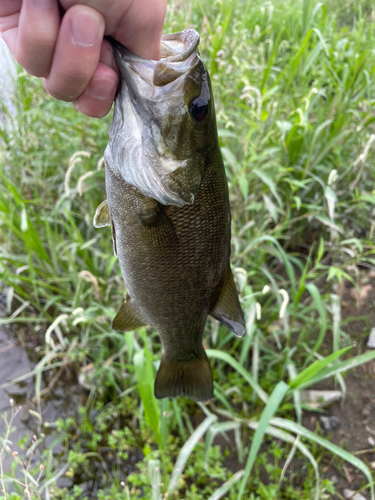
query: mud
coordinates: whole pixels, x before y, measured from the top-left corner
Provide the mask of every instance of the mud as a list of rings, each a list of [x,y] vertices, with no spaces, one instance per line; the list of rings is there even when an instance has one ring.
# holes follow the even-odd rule
[[[0,330],[0,385],[26,374],[32,370],[32,365],[25,350],[21,347],[17,346],[17,342],[8,334],[4,331]],[[0,388],[0,413],[2,416],[6,412],[8,421],[10,419],[12,408],[9,400],[13,400],[13,406],[23,405],[27,399],[30,398],[33,391],[31,381],[24,381],[6,388]],[[9,445],[13,448],[13,444],[18,442],[25,434],[29,434],[31,438],[35,431],[22,422],[22,414],[20,409],[12,422],[15,429],[10,438],[11,442]],[[5,455],[4,466],[6,472],[10,470],[11,458],[9,455]],[[4,419],[0,419],[0,436],[4,436],[6,432],[6,425]]]
[[[56,439],[56,435],[52,434],[53,427],[49,427],[48,423],[57,421],[60,417],[65,418],[76,413],[78,405],[79,392],[75,386],[58,381],[52,390],[48,392],[39,405],[35,398],[35,377],[31,376],[7,386],[8,382],[16,380],[33,371],[36,362],[29,358],[32,351],[21,345],[16,336],[9,331],[2,329],[0,333],[0,438],[7,437],[7,444],[11,452],[5,452],[2,457],[3,470],[5,474],[10,472],[15,461],[13,456],[16,452],[22,459],[23,465],[19,462],[15,470],[15,475],[21,482],[23,478],[23,468],[30,470],[42,464],[41,456],[46,449],[51,449],[54,456],[64,454],[63,444]],[[64,478],[60,478],[57,483],[60,487],[72,485]],[[9,482],[6,485],[8,493],[15,491],[14,485]],[[48,388],[48,380],[42,379],[41,390]],[[25,453],[32,448],[32,453]],[[0,449],[3,443],[0,439]]]

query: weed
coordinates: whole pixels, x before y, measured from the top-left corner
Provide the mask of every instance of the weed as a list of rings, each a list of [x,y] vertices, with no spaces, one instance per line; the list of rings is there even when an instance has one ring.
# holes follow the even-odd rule
[[[373,476],[365,462],[302,425],[301,390],[333,377],[345,395],[344,373],[374,359],[374,351],[362,353],[344,331],[339,298],[332,288],[346,279],[356,284],[354,269],[375,268],[374,119],[374,13],[372,1],[323,2],[282,0],[260,1],[201,0],[193,2],[170,1],[165,31],[178,31],[193,25],[201,34],[201,51],[212,76],[221,147],[229,180],[232,212],[232,263],[246,318],[247,334],[240,341],[214,320],[207,323],[205,339],[215,378],[215,399],[205,407],[183,399],[157,402],[153,395],[153,381],[161,349],[157,334],[149,328],[121,335],[109,328],[125,292],[108,231],[99,233],[92,225],[93,213],[104,197],[103,155],[111,116],[97,121],[80,115],[67,104],[46,97],[39,81],[17,70],[17,113],[12,134],[2,130],[0,168],[0,274],[10,313],[0,324],[24,323],[39,340],[40,358],[34,370],[37,397],[41,396],[43,372],[71,367],[90,392],[86,406],[69,420],[52,423],[65,448],[59,458],[47,450],[41,458],[44,471],[29,471],[14,457],[15,469],[27,470],[24,481],[35,498],[96,498],[103,499],[167,498],[206,499],[332,498],[335,486],[322,475],[322,465],[332,454],[363,472],[363,484],[374,498]],[[215,439],[235,447],[235,467],[215,443]],[[9,491],[6,481],[17,484],[16,476],[1,473],[2,489]],[[20,489],[6,498],[23,499]],[[58,477],[70,480],[70,487],[61,486]]]

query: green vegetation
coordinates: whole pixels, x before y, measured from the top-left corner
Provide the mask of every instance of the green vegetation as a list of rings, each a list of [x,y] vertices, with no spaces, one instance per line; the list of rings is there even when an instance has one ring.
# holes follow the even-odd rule
[[[39,362],[34,371],[38,395],[44,371],[58,373],[68,366],[82,375],[91,389],[87,403],[74,417],[48,424],[65,451],[56,457],[50,445],[36,467],[15,456],[12,474],[0,474],[0,487],[9,493],[6,499],[38,498],[70,500],[77,498],[122,499],[153,498],[208,499],[333,499],[334,485],[322,475],[322,465],[334,459],[338,468],[346,461],[361,471],[368,498],[374,499],[373,476],[365,462],[301,425],[304,408],[299,391],[323,380],[333,377],[345,393],[344,372],[375,358],[375,350],[364,354],[342,330],[340,306],[332,286],[349,278],[355,266],[375,267],[375,177],[374,160],[375,18],[373,3],[368,0],[316,1],[273,0],[176,2],[170,2],[165,32],[178,31],[193,25],[201,34],[202,53],[213,82],[221,145],[229,179],[232,210],[232,262],[247,320],[247,335],[241,340],[213,321],[207,323],[205,339],[214,372],[216,398],[206,406],[182,399],[158,402],[152,396],[155,367],[161,354],[157,334],[148,328],[122,335],[111,331],[110,324],[124,297],[124,285],[113,253],[109,229],[97,230],[91,225],[95,209],[105,197],[102,158],[111,117],[98,121],[79,115],[70,105],[47,97],[39,80],[19,71],[17,85],[17,117],[12,134],[0,129],[0,179],[0,275],[7,298],[9,317],[0,320],[1,324],[27,324],[41,346]],[[8,413],[9,434],[0,440],[0,460],[5,455],[15,409]],[[236,460],[213,442],[219,436],[237,450]],[[61,475],[71,480],[72,488],[57,487],[56,481]],[[83,483],[95,484],[95,493],[83,491]],[[298,460],[299,467],[289,474],[291,460]],[[35,443],[23,442],[26,456]]]

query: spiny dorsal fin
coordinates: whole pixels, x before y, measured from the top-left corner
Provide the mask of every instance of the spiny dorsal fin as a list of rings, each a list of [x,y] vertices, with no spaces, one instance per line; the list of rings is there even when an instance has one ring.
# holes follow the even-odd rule
[[[97,208],[95,214],[93,223],[96,228],[100,228],[111,225],[111,218],[110,214],[107,200],[104,200]]]
[[[134,307],[129,296],[128,295],[125,301],[120,308],[112,323],[112,327],[114,330],[123,332],[127,331],[131,331],[141,327],[146,324],[142,318],[140,314]]]
[[[223,284],[219,297],[214,307],[210,313],[210,315],[221,322],[238,336],[241,337],[245,334],[245,326],[244,315],[242,310],[240,304],[232,272],[230,266],[228,265]]]

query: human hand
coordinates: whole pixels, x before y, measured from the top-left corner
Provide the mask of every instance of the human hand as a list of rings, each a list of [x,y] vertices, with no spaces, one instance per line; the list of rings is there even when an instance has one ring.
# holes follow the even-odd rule
[[[109,34],[139,56],[150,59],[160,59],[160,38],[166,10],[166,0],[0,0],[0,30],[3,39],[19,64],[30,74],[43,78],[43,84],[48,93],[58,99],[72,102],[74,107],[86,115],[94,117],[106,116],[112,106],[118,81],[118,72],[110,43],[102,38]]]

